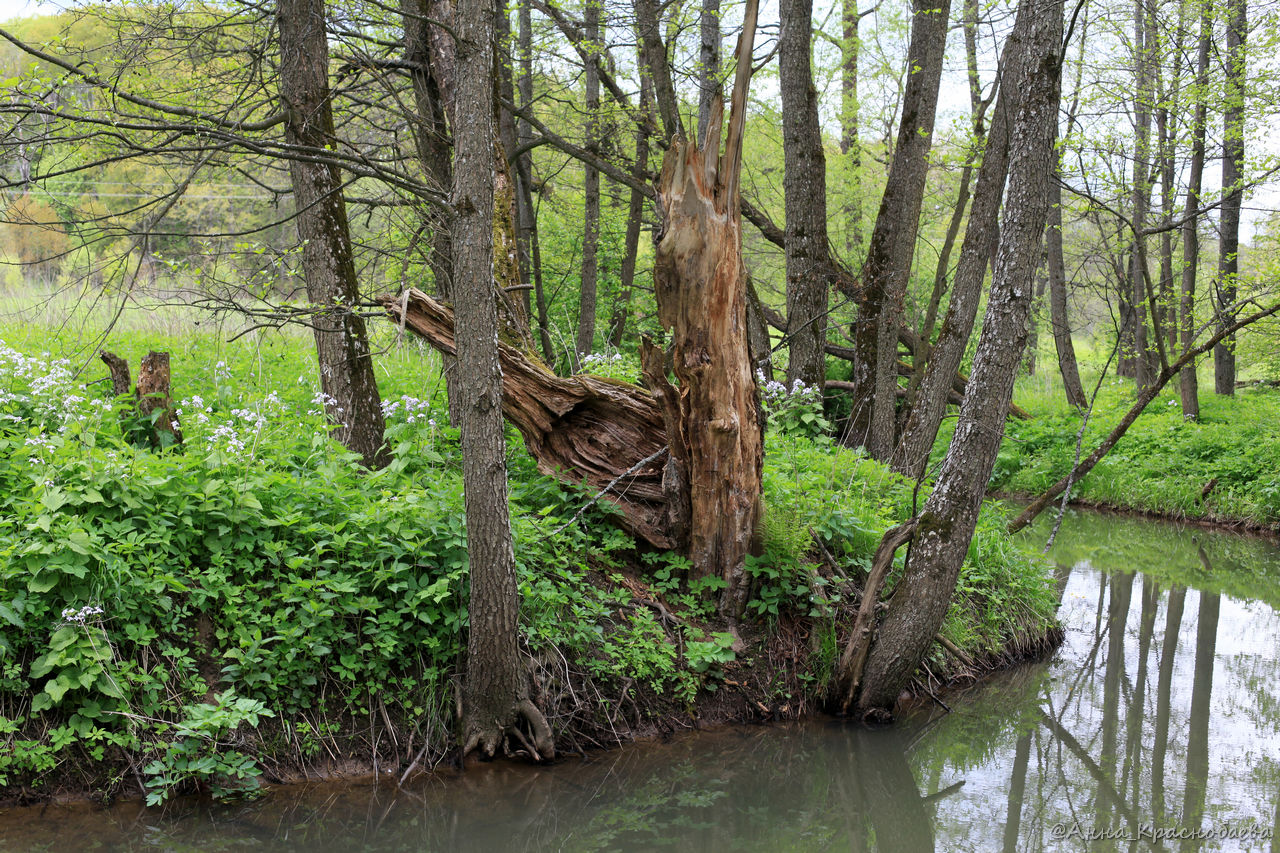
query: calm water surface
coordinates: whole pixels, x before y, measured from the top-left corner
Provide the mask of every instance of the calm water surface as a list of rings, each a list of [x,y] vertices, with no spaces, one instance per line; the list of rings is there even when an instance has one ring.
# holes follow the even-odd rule
[[[1019,668],[947,699],[952,713],[930,708],[888,730],[870,731],[833,722],[727,729],[633,747],[544,769],[502,764],[434,778],[400,791],[368,784],[322,785],[275,792],[260,802],[227,806],[187,800],[165,809],[57,807],[0,812],[0,850],[229,850],[386,851],[616,850],[731,851],[1270,850],[1273,829],[1280,836],[1280,551],[1264,542],[1096,514],[1070,514],[1052,554],[1058,569],[1067,642],[1051,662]],[[1044,540],[1045,525],[1029,538]]]

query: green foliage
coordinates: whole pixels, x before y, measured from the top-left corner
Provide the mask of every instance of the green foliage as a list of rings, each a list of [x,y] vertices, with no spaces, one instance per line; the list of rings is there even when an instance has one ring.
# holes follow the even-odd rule
[[[243,724],[256,728],[260,718],[274,716],[260,701],[236,696],[231,689],[217,696],[214,703],[201,703],[184,707],[182,719],[173,726],[174,739],[170,741],[162,756],[145,766],[148,805],[159,805],[180,789],[186,787],[207,787],[217,799],[254,790],[259,769],[253,759],[233,749],[227,749],[221,741]]]
[[[1244,388],[1233,397],[1201,394],[1201,418],[1197,423],[1183,420],[1176,392],[1167,389],[1147,407],[1113,449],[1073,490],[1074,496],[1109,505],[1188,517],[1216,517],[1273,524],[1280,520],[1280,485],[1275,462],[1280,456],[1280,391],[1269,388]],[[1040,493],[1067,474],[1073,464],[1080,417],[1056,396],[1039,400],[1034,420],[1010,421],[991,482],[993,488],[1014,493]],[[1087,455],[1112,428],[1132,403],[1130,381],[1113,379],[1105,387],[1085,435],[1082,455]],[[1203,489],[1216,480],[1210,494],[1202,496]],[[950,440],[946,430],[939,441]]]

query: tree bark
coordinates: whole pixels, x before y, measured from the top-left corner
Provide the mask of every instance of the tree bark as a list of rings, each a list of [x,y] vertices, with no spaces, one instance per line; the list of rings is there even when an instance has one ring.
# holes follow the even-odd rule
[[[1229,327],[1235,315],[1236,308],[1240,219],[1243,194],[1244,136],[1243,121],[1244,117],[1245,39],[1247,31],[1246,0],[1229,0],[1227,5],[1226,62],[1222,183],[1225,195],[1221,208],[1221,238],[1215,301],[1218,328]],[[1235,343],[1234,336],[1228,336],[1214,349],[1215,393],[1219,395],[1234,395],[1236,375]]]
[[[600,172],[589,163],[584,163],[584,220],[578,320],[574,372],[581,370],[581,359],[593,351],[597,309],[598,259],[600,213]],[[585,62],[586,148],[593,153],[599,154],[600,84],[595,54],[599,50],[601,5],[595,0],[587,0],[584,11],[584,35],[589,51],[589,60]]]
[[[826,200],[826,166],[811,66],[812,0],[783,0],[780,7],[779,70],[783,115],[784,185],[786,224],[785,246],[788,360],[787,378],[789,387],[799,380],[807,386],[821,389],[825,380],[825,345],[830,282],[825,272],[829,265]]]
[[[702,0],[700,16],[700,36],[698,73],[699,87],[699,105],[697,138],[700,144],[705,144],[707,127],[715,104],[723,99],[719,81],[720,67],[721,15],[720,0]]]
[[[1134,0],[1134,20],[1133,24],[1135,89],[1134,104],[1135,138],[1131,199],[1133,235],[1129,271],[1129,309],[1132,322],[1135,378],[1138,391],[1145,389],[1152,379],[1148,337],[1146,276],[1147,272],[1146,238],[1142,233],[1146,227],[1151,193],[1150,141],[1151,131],[1151,106],[1154,99],[1151,70],[1153,45],[1151,28],[1148,24],[1147,0]]]
[[[294,158],[289,165],[302,249],[302,269],[309,301],[318,307],[313,322],[321,384],[328,418],[338,425],[334,437],[361,457],[366,466],[379,469],[391,459],[384,442],[384,421],[364,318],[353,308],[360,300],[343,193],[343,179],[336,165]],[[328,53],[323,0],[280,0],[277,18],[280,53],[279,88],[285,119],[285,142],[290,145],[324,150],[336,146],[328,79]]]
[[[132,393],[134,412],[121,412],[120,423],[124,438],[132,444],[158,450],[182,445],[183,439],[178,416],[172,402],[169,353],[151,351],[142,359],[136,388],[131,387],[130,369],[127,361],[116,354],[103,350],[98,355],[109,368],[113,391],[116,397]]]
[[[1191,152],[1185,209],[1186,220],[1182,227],[1182,262],[1180,300],[1178,316],[1180,349],[1187,351],[1193,347],[1195,338],[1195,296],[1199,258],[1199,231],[1197,218],[1193,215],[1200,205],[1206,145],[1205,140],[1207,112],[1206,104],[1212,23],[1209,10],[1206,6],[1201,11],[1199,41],[1197,54],[1196,97],[1191,130]],[[1184,419],[1194,421],[1199,419],[1198,379],[1194,360],[1179,373],[1181,407]]]
[[[498,356],[498,315],[494,284],[494,114],[493,67],[494,5],[488,0],[459,0],[456,15],[458,74],[453,194],[451,200],[454,210],[454,281],[458,323],[459,423],[461,438],[470,584],[467,668],[464,684],[464,754],[479,748],[484,755],[493,755],[522,714],[533,728],[536,758],[551,758],[555,749],[545,720],[529,700],[529,680],[519,654],[518,593],[509,516],[501,402],[502,376]]]
[[[903,100],[902,115],[888,181],[872,234],[863,273],[863,286],[854,333],[859,358],[854,363],[852,380],[860,390],[855,396],[855,419],[852,425],[852,442],[863,444],[873,458],[887,462],[894,449],[896,412],[895,393],[898,330],[902,319],[904,296],[910,272],[928,165],[947,33],[950,0],[913,0],[913,14],[907,66],[909,74]]]
[[[759,518],[762,465],[762,424],[746,334],[746,276],[742,260],[739,203],[742,142],[757,11],[756,0],[747,0],[724,153],[720,157],[721,110],[714,111],[703,148],[677,137],[668,148],[657,190],[663,230],[655,248],[654,280],[659,320],[671,335],[673,369],[681,387],[676,394],[652,358],[647,358],[646,377],[664,401],[672,459],[685,461],[690,514],[689,551],[695,577],[718,576],[727,581],[720,609],[733,617],[742,614],[750,588],[743,561],[755,546],[756,526]]]
[[[639,38],[642,61],[654,85],[655,97],[663,129],[663,147],[677,136],[682,135],[683,131],[666,48],[662,38],[659,16],[659,6],[656,0],[634,0],[637,32]]]
[[[986,485],[996,457],[1025,340],[1032,285],[1048,208],[1048,183],[1053,172],[1058,121],[1062,52],[1063,8],[1053,0],[1021,0],[1018,12],[1031,18],[1024,71],[1014,82],[1023,97],[1011,122],[1008,200],[985,318],[967,393],[953,440],[933,490],[921,513],[902,579],[895,589],[890,609],[868,657],[856,706],[863,714],[891,709],[942,624],[973,534]]]
[[[950,303],[920,384],[920,389],[891,461],[894,470],[915,478],[922,476],[946,409],[948,394],[960,365],[972,331],[987,269],[999,235],[999,211],[1004,195],[1010,155],[1010,125],[1018,110],[1021,94],[1016,83],[1024,73],[1027,32],[1032,23],[1026,19],[1024,3],[1002,53],[1001,81],[993,118],[975,188],[972,207],[955,275]]]
[[[624,237],[624,253],[620,273],[619,293],[610,321],[609,344],[616,349],[621,347],[630,310],[638,256],[639,238],[643,222],[645,196],[638,188],[630,188],[627,222]],[[647,167],[649,156],[649,133],[642,128],[635,131],[635,159],[633,169],[636,174],[643,174]],[[651,101],[648,82],[646,77],[642,82],[640,101],[640,111],[647,114]]]
[[[1068,311],[1067,290],[1062,231],[1063,224],[1060,173],[1056,173],[1049,187],[1050,197],[1049,223],[1046,232],[1046,243],[1048,251],[1048,263],[1051,323],[1058,363],[1068,404],[1078,408],[1087,406],[1087,399],[1081,381],[1072,339]]]
[[[862,209],[860,173],[861,167],[861,148],[859,135],[858,65],[860,51],[859,24],[863,13],[859,13],[857,0],[842,0],[841,120],[840,151],[846,161],[850,183],[841,203],[846,235],[845,247],[849,257],[853,257],[861,244]]]
[[[519,248],[526,256],[530,278],[521,282],[526,285],[532,282],[537,323],[538,339],[543,357],[549,364],[554,362],[554,347],[551,339],[548,312],[543,285],[542,267],[536,214],[532,199],[532,153],[526,148],[514,164],[517,183],[517,239]],[[518,13],[519,31],[518,37],[519,69],[518,89],[521,107],[526,110],[533,109],[532,26],[530,4],[533,0],[520,0]],[[532,129],[527,121],[522,118],[517,121],[517,136],[520,147],[528,145],[533,139]]]

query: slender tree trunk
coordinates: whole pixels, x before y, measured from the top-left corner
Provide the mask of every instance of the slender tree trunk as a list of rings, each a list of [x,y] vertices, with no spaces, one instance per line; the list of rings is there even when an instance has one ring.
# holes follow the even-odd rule
[[[610,321],[609,344],[616,349],[622,345],[631,304],[638,256],[639,238],[643,219],[645,196],[638,188],[630,189],[627,222],[624,237],[624,253],[620,273],[619,293]],[[643,129],[637,129],[635,135],[635,158],[633,172],[642,175],[647,168],[649,156],[649,133]],[[647,114],[651,104],[648,81],[647,76],[642,81],[640,108],[641,114]]]
[[[501,407],[501,376],[497,345],[499,326],[494,281],[494,128],[493,46],[495,10],[491,0],[459,0],[456,13],[458,72],[454,173],[454,273],[460,401],[459,406],[470,582],[467,670],[464,685],[464,753],[477,748],[492,756],[521,713],[530,721],[539,757],[550,757],[554,750],[546,723],[528,699],[528,678],[518,650],[518,593],[507,499],[505,448]]]
[[[1226,34],[1226,89],[1225,96],[1222,185],[1226,194],[1221,207],[1221,233],[1216,295],[1217,322],[1220,329],[1228,327],[1234,318],[1236,309],[1240,220],[1243,192],[1241,184],[1243,175],[1244,155],[1243,120],[1244,114],[1245,40],[1247,31],[1246,0],[1229,0]],[[1235,336],[1229,336],[1214,350],[1215,392],[1220,395],[1234,395],[1236,377]]]
[[[1009,162],[1010,123],[1016,115],[1021,94],[1016,84],[1023,73],[1027,35],[1031,23],[1022,12],[1026,5],[1019,5],[1020,12],[1002,54],[1002,78],[991,126],[976,184],[972,207],[958,263],[947,313],[920,383],[920,389],[892,459],[893,470],[914,477],[922,476],[947,405],[954,378],[961,362],[971,334],[982,292],[986,271],[999,234],[999,211],[1004,194]]]
[[[1212,31],[1211,13],[1205,6],[1201,12],[1197,62],[1195,103],[1191,131],[1191,153],[1185,209],[1186,220],[1182,227],[1182,262],[1179,316],[1179,334],[1181,350],[1188,351],[1194,346],[1196,324],[1195,317],[1195,296],[1199,258],[1199,232],[1197,219],[1193,215],[1200,205],[1205,154],[1206,108],[1210,46]],[[1179,375],[1182,416],[1187,420],[1198,420],[1200,415],[1196,365],[1193,360]]]
[[[579,372],[582,357],[593,352],[597,309],[598,258],[600,212],[600,172],[589,163],[584,163],[584,219],[578,324],[573,372]],[[586,0],[584,12],[584,35],[591,58],[585,64],[586,130],[586,149],[594,154],[599,154],[600,82],[595,57],[600,45],[600,17],[601,7],[598,0]]]
[[[1024,358],[1024,368],[1027,376],[1035,376],[1037,364],[1037,354],[1039,343],[1039,321],[1038,314],[1042,308],[1044,294],[1047,286],[1047,252],[1042,251],[1040,265],[1036,272],[1032,304],[1028,319],[1028,338]]]
[[[810,60],[812,0],[782,0],[780,8],[779,68],[783,115],[784,181],[786,224],[785,255],[789,359],[787,377],[789,386],[797,381],[821,389],[825,380],[826,321],[831,283],[825,272],[829,267],[825,185],[826,166]]]
[[[863,444],[874,459],[889,460],[895,445],[897,343],[927,173],[949,17],[950,0],[913,0],[913,14],[908,56],[908,74],[898,135],[887,185],[872,234],[863,273],[863,291],[853,332],[859,357],[853,362],[854,405],[857,416],[852,424],[852,442]]]
[[[900,420],[904,429],[911,411],[914,407],[925,372],[924,368],[932,352],[932,339],[942,298],[947,290],[951,256],[963,222],[970,196],[973,174],[985,143],[984,105],[981,96],[981,83],[978,70],[977,43],[978,9],[976,0],[965,0],[963,27],[967,63],[973,137],[962,171],[956,200],[936,265],[933,286],[923,322],[912,354],[913,373],[909,381]]]
[[[360,299],[340,173],[335,165],[292,159],[289,163],[302,248],[302,268],[309,301],[320,308],[313,321],[321,384],[328,418],[338,425],[334,436],[372,468],[382,467],[391,459],[384,445],[384,421],[364,318],[353,309]],[[323,0],[281,0],[277,17],[281,63],[279,78],[280,96],[286,117],[285,136],[287,144],[318,149],[333,148],[336,143],[328,84],[328,53]]]
[[[689,498],[689,552],[695,577],[717,576],[727,581],[720,607],[727,615],[741,616],[750,590],[744,559],[756,546],[756,526],[759,519],[762,464],[762,427],[747,338],[746,275],[742,260],[739,203],[742,143],[751,62],[738,63],[723,157],[719,156],[722,110],[713,111],[704,148],[677,137],[667,152],[657,192],[663,227],[655,252],[654,282],[660,323],[671,332],[673,370],[680,384],[678,392],[667,383],[664,354],[650,343],[643,356],[648,383],[664,402],[673,485]],[[756,25],[757,0],[748,0],[737,55],[750,58]]]
[[[842,0],[841,125],[840,148],[849,176],[849,184],[841,204],[846,236],[845,247],[850,259],[856,255],[861,244],[862,210],[860,173],[861,167],[861,148],[859,136],[858,67],[860,49],[859,26],[861,17],[857,0]]]
[[[1049,223],[1046,232],[1047,259],[1049,278],[1051,324],[1059,366],[1068,403],[1075,408],[1087,406],[1087,398],[1082,386],[1069,323],[1066,280],[1062,233],[1062,203],[1058,174],[1049,187],[1050,197]]]
[[[1150,384],[1152,375],[1148,341],[1146,240],[1141,232],[1145,229],[1150,203],[1151,183],[1150,151],[1152,90],[1151,55],[1156,46],[1152,43],[1145,0],[1134,0],[1134,59],[1135,91],[1134,107],[1135,125],[1135,142],[1131,197],[1132,219],[1134,232],[1130,262],[1129,296],[1132,320],[1135,376],[1137,388],[1140,392]]]
[[[698,142],[704,144],[708,125],[714,105],[722,99],[719,80],[720,68],[721,13],[720,8],[720,0],[702,0],[700,19],[700,37],[698,73],[699,85]]]
[[[664,146],[672,139],[683,132],[666,46],[663,41],[659,17],[659,5],[656,0],[634,0],[637,33],[639,37],[642,63],[653,82],[658,111],[662,122]]]
[[[1022,98],[1011,120],[1008,199],[985,320],[955,435],[933,489],[919,517],[905,569],[866,664],[855,706],[862,713],[890,710],[940,628],[953,596],[959,571],[967,553],[985,490],[996,457],[1025,340],[1033,279],[1048,209],[1048,184],[1054,169],[1062,60],[1063,6],[1053,0],[1021,0],[1018,14],[1030,16],[1024,71],[1013,81]]]
[[[514,163],[517,185],[517,249],[525,254],[529,278],[521,281],[527,285],[532,282],[539,341],[543,356],[548,364],[554,364],[554,347],[551,339],[548,313],[543,285],[542,269],[536,210],[533,204],[532,185],[532,155],[526,149]],[[532,109],[533,99],[532,44],[530,0],[520,0],[518,8],[518,61],[519,69],[518,90],[522,109]],[[520,145],[525,146],[533,140],[532,128],[525,119],[517,119],[517,137]]]

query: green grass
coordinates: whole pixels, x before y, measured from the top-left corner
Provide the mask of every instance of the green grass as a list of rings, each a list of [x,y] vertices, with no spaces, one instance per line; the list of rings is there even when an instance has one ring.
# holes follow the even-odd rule
[[[1073,490],[1074,497],[1115,507],[1148,511],[1174,517],[1201,518],[1275,525],[1280,516],[1280,390],[1262,386],[1244,387],[1230,397],[1214,395],[1211,382],[1201,382],[1199,422],[1184,422],[1173,382],[1152,402],[1113,449]],[[1039,494],[1068,473],[1073,462],[1081,415],[1069,409],[1055,378],[1038,377],[1021,379],[1014,399],[1034,416],[1030,421],[1010,420],[991,482],[992,489],[1012,493]],[[1084,438],[1082,457],[1088,454],[1119,421],[1135,399],[1132,380],[1109,378],[1104,383]],[[943,428],[934,452],[940,455],[954,428],[954,421]],[[1202,490],[1216,480],[1213,490],[1202,500]]]

